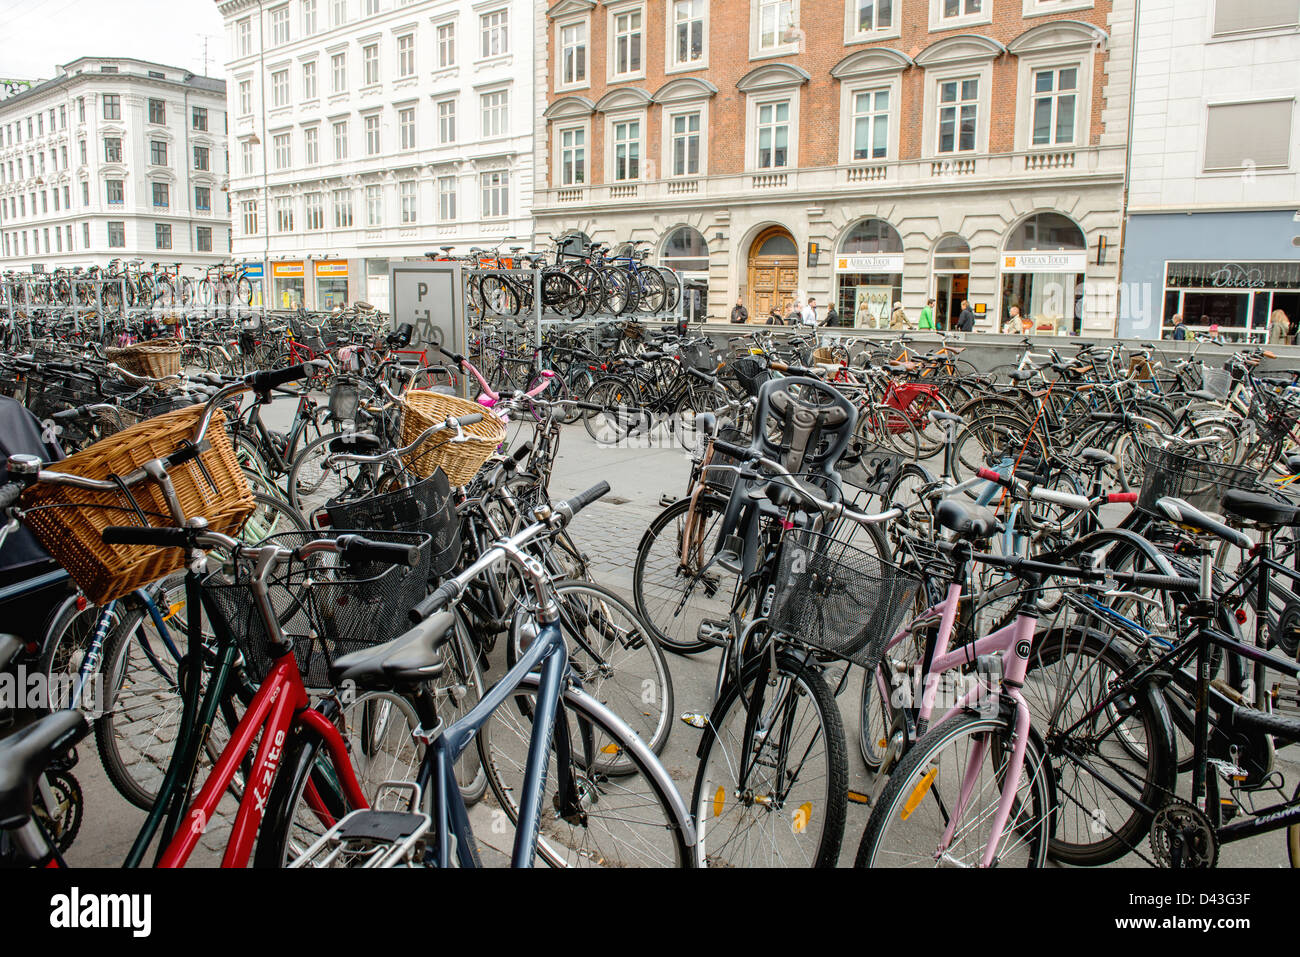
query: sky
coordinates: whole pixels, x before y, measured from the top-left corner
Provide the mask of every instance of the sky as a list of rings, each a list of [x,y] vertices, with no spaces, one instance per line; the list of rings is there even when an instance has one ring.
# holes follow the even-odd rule
[[[224,76],[223,62],[227,51],[223,23],[214,0],[0,0],[0,19],[7,40],[0,49],[0,78],[49,79],[56,74],[58,66],[83,56],[128,56],[180,67],[204,74],[204,39],[208,45],[207,76]]]

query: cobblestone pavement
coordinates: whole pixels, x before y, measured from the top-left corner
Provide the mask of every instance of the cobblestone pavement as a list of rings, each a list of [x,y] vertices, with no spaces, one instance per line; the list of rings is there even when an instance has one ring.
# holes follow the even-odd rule
[[[612,485],[611,495],[586,509],[572,525],[573,536],[589,557],[595,578],[631,599],[632,565],[639,540],[659,508],[661,496],[681,494],[689,471],[689,458],[667,440],[657,448],[598,448],[580,426],[565,431],[552,482],[552,497],[563,497],[604,479]],[[122,861],[145,815],[118,796],[101,769],[92,738],[81,746],[81,760],[75,771],[85,790],[87,811],[81,834],[68,857],[73,864],[114,867]],[[707,710],[712,697],[717,651],[689,657],[669,656],[677,711]],[[506,865],[514,832],[490,794],[471,810],[471,821],[487,865]],[[698,760],[695,753],[700,733],[676,721],[661,758],[685,799],[690,801]],[[857,746],[860,673],[855,669],[839,699],[848,745],[850,787],[869,789],[871,779],[861,761]],[[1220,861],[1225,866],[1285,866],[1286,857],[1283,833],[1225,848]],[[235,801],[228,795],[222,803],[222,819],[212,822],[192,860],[195,865],[217,865],[235,808]],[[851,864],[867,818],[866,808],[850,803],[840,864]],[[503,672],[500,641],[486,677],[491,681]],[[1120,863],[1138,867],[1142,863],[1131,857]],[[1289,766],[1288,778],[1295,777],[1295,767]]]

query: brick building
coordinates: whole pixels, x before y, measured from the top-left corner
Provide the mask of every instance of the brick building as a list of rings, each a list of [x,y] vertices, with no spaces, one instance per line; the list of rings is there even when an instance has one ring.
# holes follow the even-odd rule
[[[983,309],[982,328],[994,328],[1016,303],[1043,330],[1108,334],[1114,327],[1113,304],[1103,293],[1116,278],[1122,216],[1135,0],[605,0],[560,0],[537,17],[536,228],[539,238],[575,230],[601,241],[650,240],[661,262],[677,265],[707,287],[707,314],[721,319],[739,297],[755,318],[800,296],[835,302],[848,323],[871,324],[900,299],[914,322],[927,297],[937,298],[940,322],[954,318],[963,297]]]

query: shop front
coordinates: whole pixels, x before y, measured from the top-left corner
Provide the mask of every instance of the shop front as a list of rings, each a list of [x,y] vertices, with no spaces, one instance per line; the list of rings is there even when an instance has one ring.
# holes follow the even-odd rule
[[[349,273],[347,260],[322,260],[314,263],[314,271],[316,294],[316,308],[320,310],[328,310],[347,305]]]
[[[1081,333],[1086,263],[1086,252],[1015,252],[1003,254],[1001,271],[1002,287],[1002,307],[1000,312],[999,331],[1006,325],[1012,305],[1019,307],[1021,316],[1030,320],[1032,333],[1036,335],[1077,335]]]
[[[254,307],[261,307],[264,303],[264,266],[261,262],[245,265],[243,274],[249,281],[251,288],[251,294],[250,305]]]
[[[1185,261],[1166,263],[1162,337],[1170,336],[1175,315],[1181,315],[1190,333],[1206,332],[1212,324],[1222,336],[1240,341],[1269,342],[1268,328],[1271,315],[1279,309],[1286,318],[1290,336],[1294,337],[1300,317],[1300,260],[1268,262]]]
[[[836,290],[837,306],[844,324],[858,328],[889,329],[894,302],[902,301],[903,248],[901,238],[893,226],[881,219],[867,219],[855,225],[841,242],[835,258]],[[914,328],[917,317],[910,316]]]
[[[270,308],[287,309],[295,309],[304,304],[305,290],[305,273],[303,261],[272,263],[273,297]]]

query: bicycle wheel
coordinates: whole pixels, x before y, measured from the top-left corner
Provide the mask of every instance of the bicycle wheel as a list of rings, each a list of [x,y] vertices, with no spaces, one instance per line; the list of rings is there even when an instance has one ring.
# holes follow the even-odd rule
[[[1152,687],[1133,688],[1102,709],[1097,707],[1136,665],[1114,640],[1092,629],[1058,628],[1035,641],[1024,690],[1034,726],[1045,731],[1055,775],[1058,811],[1049,849],[1052,860],[1092,867],[1118,860],[1147,838],[1153,815],[1130,803],[1140,801],[1146,808],[1158,808],[1173,791],[1176,776],[1170,719],[1160,693]]]
[[[43,640],[36,666],[49,692],[63,694],[73,688],[102,612],[99,606],[85,603],[76,596],[69,596],[55,614]],[[126,618],[126,609],[119,603],[112,614],[110,628]],[[51,702],[47,700],[44,704],[50,711],[75,706],[75,702],[60,700]]]
[[[660,753],[667,742],[672,727],[674,696],[671,676],[663,649],[632,606],[605,587],[584,581],[562,581],[554,585],[570,657],[570,665],[585,691],[634,729],[655,753]],[[523,609],[514,616],[506,659],[512,668],[532,638],[524,626],[528,613]],[[599,769],[614,776],[633,770],[624,752],[613,762],[602,762]]]
[[[710,714],[700,749],[700,761],[691,805],[697,825],[697,859],[701,865],[736,867],[834,867],[838,862],[847,808],[847,751],[843,728],[836,701],[821,676],[807,661],[779,651],[774,675],[765,652],[743,670],[739,683],[729,682]]]
[[[331,453],[348,450],[349,433],[336,432],[326,434],[306,445],[291,464],[286,481],[289,503],[302,514],[310,514],[326,502],[346,493],[360,496],[369,490],[364,487],[370,482],[369,474],[362,465],[354,463],[339,463],[327,467],[325,461]]]
[[[896,452],[914,461],[920,458],[920,439],[916,428],[906,413],[883,404],[877,404],[860,409],[859,420],[855,434],[857,446],[865,451],[876,449]]]
[[[637,271],[633,277],[633,282],[638,286],[638,301],[636,307],[637,311],[645,314],[652,315],[663,312],[667,295],[667,288],[663,277],[657,270],[650,268],[644,268]]]
[[[642,410],[635,386],[618,377],[609,376],[596,381],[588,394],[588,401],[601,406],[602,411],[592,413],[583,419],[585,428],[598,445],[606,446],[615,445],[627,439],[633,431],[644,431],[647,414]]]
[[[726,498],[702,493],[692,514],[689,497],[672,504],[653,519],[639,543],[633,571],[633,598],[638,613],[662,647],[679,654],[694,654],[713,646],[698,637],[705,622],[716,628],[728,629],[731,604],[740,577],[712,560],[727,502]],[[683,538],[689,538],[692,544],[683,558]]]
[[[674,411],[675,421],[675,433],[678,441],[686,451],[695,453],[705,438],[695,423],[701,413],[712,413],[720,419],[727,408],[729,400],[725,391],[719,386],[702,385],[692,386],[683,394]]]
[[[857,851],[855,867],[978,867],[991,837],[991,823],[1006,783],[1012,750],[1012,734],[1004,719],[959,712],[936,726],[912,747],[895,769],[874,808]],[[1040,867],[1046,862],[1053,804],[1050,769],[1039,736],[1031,729],[1014,799],[993,862],[998,866]]]
[[[292,531],[309,531],[309,526],[299,511],[280,497],[257,492],[253,492],[255,507],[243,524],[238,537],[247,544],[256,544],[275,534]]]
[[[692,867],[695,863],[685,840],[690,817],[665,769],[636,734],[614,714],[583,691],[570,686],[564,690],[552,742],[568,744],[569,757],[565,776],[560,774],[556,745],[551,747],[543,785],[537,848],[538,856],[554,867]],[[527,753],[533,730],[532,720],[539,675],[526,675],[516,693],[495,710],[478,735],[479,750],[494,795],[512,824],[517,826]],[[563,796],[559,790],[563,777],[573,782]],[[499,849],[508,854],[512,836],[500,842]],[[606,770],[612,764],[625,771],[616,775]]]

